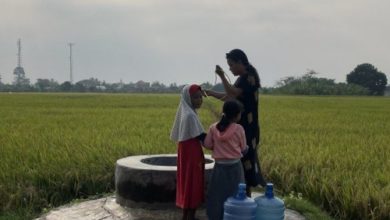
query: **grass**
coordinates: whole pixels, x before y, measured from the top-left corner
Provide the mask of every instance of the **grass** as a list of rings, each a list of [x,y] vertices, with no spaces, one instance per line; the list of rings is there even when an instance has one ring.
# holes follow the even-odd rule
[[[113,191],[115,162],[118,158],[138,154],[176,153],[176,145],[169,140],[169,134],[179,99],[177,95],[109,94],[15,94],[0,94],[0,162],[0,219],[28,219],[45,208],[49,208],[63,204],[76,198],[85,198],[95,195]],[[390,100],[386,98],[362,97],[308,97],[286,96],[262,96],[260,101],[261,141],[261,148],[259,152],[263,172],[267,180],[274,183],[282,195],[289,195],[294,191],[311,202],[305,205],[306,200],[286,199],[286,204],[308,213],[313,204],[329,212],[337,219],[389,219],[390,207],[390,163],[389,159],[390,127]],[[222,103],[215,100],[207,100],[199,113],[205,128],[214,122]],[[311,211],[317,214],[321,211]]]
[[[47,207],[57,206],[76,198],[83,198],[100,193],[112,191],[114,187],[114,172],[116,160],[129,155],[159,153],[176,153],[176,145],[169,140],[169,134],[178,102],[178,97],[171,95],[113,95],[57,94],[0,94],[0,101],[1,105],[0,112],[0,205],[2,212],[10,211],[20,208],[38,212]],[[203,118],[211,122],[211,118],[207,116],[207,112],[199,111]]]
[[[298,211],[301,214],[308,220],[333,220],[333,218],[331,217],[326,213],[310,202],[302,198],[286,197],[287,198],[283,198],[286,208]]]

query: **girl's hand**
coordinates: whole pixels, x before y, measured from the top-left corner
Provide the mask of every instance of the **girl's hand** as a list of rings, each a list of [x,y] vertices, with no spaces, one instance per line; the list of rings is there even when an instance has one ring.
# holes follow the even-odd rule
[[[220,76],[220,77],[224,75],[224,72],[222,68],[218,65],[216,65],[215,73]]]

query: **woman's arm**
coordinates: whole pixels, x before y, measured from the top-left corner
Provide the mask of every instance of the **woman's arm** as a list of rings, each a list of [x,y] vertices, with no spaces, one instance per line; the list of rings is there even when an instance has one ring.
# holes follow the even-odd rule
[[[239,88],[237,88],[229,83],[228,80],[227,80],[223,70],[221,68],[221,71],[216,71],[216,74],[220,77],[225,90],[228,97],[233,98],[235,98],[242,94],[242,90]]]
[[[215,73],[220,77],[225,90],[225,93],[221,93],[210,90],[205,90],[205,94],[208,96],[210,96],[214,97],[223,101],[228,100],[226,99],[236,98],[241,95],[243,91],[242,90],[241,88],[238,88],[231,84],[229,82],[227,79],[225,74],[222,68],[217,65]]]
[[[225,101],[227,97],[226,93],[223,93],[210,90],[205,90],[205,92],[207,96],[211,96],[215,98],[219,99],[223,101]]]

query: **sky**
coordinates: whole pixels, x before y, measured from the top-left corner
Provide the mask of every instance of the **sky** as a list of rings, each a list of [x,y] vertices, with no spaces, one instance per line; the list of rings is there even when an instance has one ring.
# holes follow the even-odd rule
[[[311,70],[318,72],[317,76],[333,79],[337,82],[346,82],[346,76],[359,64],[370,63],[390,78],[390,61],[389,57],[390,45],[390,1],[385,0],[192,0],[16,0],[0,0],[0,75],[3,83],[10,83],[14,80],[13,71],[17,63],[17,41],[20,37],[22,44],[22,66],[33,84],[39,78],[53,79],[61,83],[69,80],[69,42],[73,43],[73,74],[74,82],[93,77],[110,83],[122,81],[126,83],[141,80],[149,82],[159,81],[167,85],[171,83],[183,84],[209,82],[215,84],[215,65],[220,64],[233,82],[235,79],[228,69],[225,56],[231,49],[240,48],[246,53],[252,65],[257,68],[263,87],[275,86],[277,81],[289,76],[300,76]]]

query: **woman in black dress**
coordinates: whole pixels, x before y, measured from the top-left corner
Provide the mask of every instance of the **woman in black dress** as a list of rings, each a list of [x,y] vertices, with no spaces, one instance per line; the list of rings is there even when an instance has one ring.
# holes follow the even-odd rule
[[[240,122],[239,123],[244,127],[247,143],[249,149],[246,155],[241,160],[243,165],[247,187],[247,195],[251,197],[251,191],[250,187],[254,187],[260,184],[261,186],[265,187],[266,183],[261,173],[257,152],[260,139],[260,130],[258,118],[258,99],[259,95],[258,91],[260,87],[260,80],[256,69],[250,64],[246,55],[241,49],[235,49],[226,54],[227,62],[233,75],[238,77],[233,85],[230,84],[226,78],[224,71],[217,64],[216,73],[221,79],[226,93],[221,93],[210,90],[205,91],[207,95],[211,96],[224,101],[230,99],[236,99],[243,104],[244,108]]]

